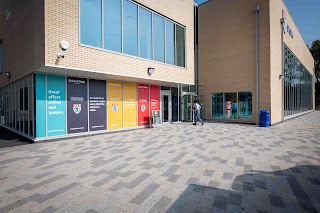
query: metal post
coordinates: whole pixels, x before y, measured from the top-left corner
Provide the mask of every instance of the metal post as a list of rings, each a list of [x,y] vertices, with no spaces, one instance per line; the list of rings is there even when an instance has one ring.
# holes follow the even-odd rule
[[[260,124],[259,123],[259,16],[260,6],[255,4],[254,11],[256,15],[256,125]]]
[[[283,25],[285,21],[284,18],[281,18],[280,23],[281,21],[281,48],[282,54],[281,52],[282,58],[282,72],[281,76],[282,84],[282,108],[281,113],[282,111],[282,116],[281,120],[283,123],[284,119],[284,76],[285,78],[284,73],[284,44],[283,40],[284,38],[283,34],[284,34],[282,26]]]

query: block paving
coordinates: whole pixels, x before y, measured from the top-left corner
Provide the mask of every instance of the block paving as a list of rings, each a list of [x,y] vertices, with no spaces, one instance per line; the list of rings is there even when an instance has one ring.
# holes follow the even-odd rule
[[[254,125],[215,123],[194,126],[189,123],[170,124],[150,129],[143,129],[70,139],[37,143],[0,149],[0,212],[37,212],[41,213],[62,212],[82,212],[86,213],[109,212],[259,212],[320,212],[320,112],[313,112],[267,128],[262,128]]]

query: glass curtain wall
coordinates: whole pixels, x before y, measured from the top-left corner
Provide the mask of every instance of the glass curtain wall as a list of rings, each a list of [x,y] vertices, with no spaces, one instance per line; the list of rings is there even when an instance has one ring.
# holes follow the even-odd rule
[[[212,94],[212,118],[215,119],[242,120],[252,119],[252,93],[250,92],[237,92],[233,93],[216,93]]]
[[[20,132],[31,136],[35,136],[34,127],[34,104],[33,99],[34,95],[33,78],[33,74],[31,76],[21,79],[10,84],[0,89],[0,124],[7,127]]]
[[[285,116],[289,116],[295,114],[306,111],[311,110],[313,106],[312,89],[312,76],[310,73],[303,65],[296,56],[292,53],[290,49],[285,45],[284,52],[284,110]]]
[[[177,66],[185,67],[185,27],[182,26],[134,2],[127,0],[80,0],[80,43],[84,45],[103,49],[126,54]]]

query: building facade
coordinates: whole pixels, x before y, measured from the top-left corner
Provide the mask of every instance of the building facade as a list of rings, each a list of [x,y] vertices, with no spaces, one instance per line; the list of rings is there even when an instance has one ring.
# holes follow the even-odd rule
[[[271,124],[277,123],[289,118],[314,110],[314,62],[311,54],[283,1],[277,0],[215,0],[199,5],[199,88],[200,94],[204,95],[204,105],[208,115],[208,120],[253,123],[259,123],[259,110],[270,110]]]
[[[68,1],[33,0],[29,1],[4,1],[2,6],[6,11],[1,11],[0,26],[4,30],[0,32],[0,60],[1,65],[0,84],[0,107],[1,125],[34,140],[38,140],[71,135],[94,133],[119,129],[146,127],[152,123],[152,112],[160,113],[161,123],[182,121],[184,115],[183,111],[184,107],[184,93],[189,96],[197,94],[193,89],[195,75],[194,50],[194,14],[195,8],[192,0],[163,1],[131,0],[72,0]]]

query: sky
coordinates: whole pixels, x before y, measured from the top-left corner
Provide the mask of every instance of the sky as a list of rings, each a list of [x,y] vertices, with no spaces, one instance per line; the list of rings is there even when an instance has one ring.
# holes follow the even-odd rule
[[[307,45],[311,46],[312,41],[316,40],[320,40],[320,0],[285,0],[285,3],[290,13],[290,14],[299,30],[299,31]],[[193,0],[197,3],[200,4],[207,1],[208,0]]]

